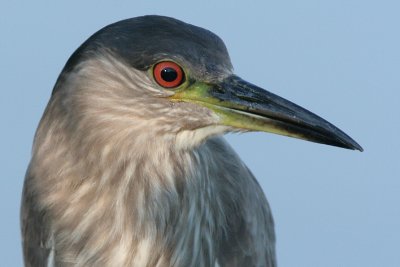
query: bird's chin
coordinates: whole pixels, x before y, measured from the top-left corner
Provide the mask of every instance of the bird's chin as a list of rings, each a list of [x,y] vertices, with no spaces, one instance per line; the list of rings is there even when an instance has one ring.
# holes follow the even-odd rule
[[[231,131],[238,131],[231,126],[221,125],[211,125],[191,130],[183,130],[179,132],[176,136],[175,143],[177,149],[191,149],[198,146],[204,142],[208,138],[215,136],[221,135]]]

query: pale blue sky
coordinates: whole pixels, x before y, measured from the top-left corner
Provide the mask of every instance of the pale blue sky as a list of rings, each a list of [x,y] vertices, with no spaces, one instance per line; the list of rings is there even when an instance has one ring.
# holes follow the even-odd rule
[[[400,107],[400,5],[398,1],[369,1],[353,0],[319,1],[315,0],[291,1],[123,1],[66,1],[62,4],[51,1],[0,1],[0,82],[1,86],[0,111],[2,126],[0,133],[0,159],[2,172],[0,190],[0,266],[22,266],[19,230],[19,206],[23,178],[29,159],[33,135],[58,75],[69,56],[86,38],[105,25],[125,18],[148,14],[168,15],[208,29],[219,35],[226,43],[237,74],[248,80],[307,108],[335,124],[359,142],[366,151],[362,153],[261,133],[230,135],[227,138],[258,178],[271,204],[276,223],[278,258],[280,267],[303,266],[388,266],[400,266]]]

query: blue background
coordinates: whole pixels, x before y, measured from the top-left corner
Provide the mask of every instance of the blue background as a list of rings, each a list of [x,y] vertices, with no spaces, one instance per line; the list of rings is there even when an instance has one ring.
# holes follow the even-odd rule
[[[215,32],[226,42],[237,74],[250,81],[308,108],[341,128],[361,144],[366,149],[363,153],[336,148],[263,133],[228,135],[228,139],[258,178],[271,204],[276,222],[278,261],[281,266],[400,266],[400,140],[400,109],[400,6],[398,1],[339,0],[333,1],[205,1],[113,1],[67,1],[63,3],[31,1],[23,2],[2,0],[0,4],[0,110],[0,161],[1,165],[0,206],[0,266],[22,266],[19,227],[19,204],[24,174],[29,160],[33,136],[56,79],[69,56],[86,38],[105,25],[126,18],[147,14],[160,14],[172,16]]]

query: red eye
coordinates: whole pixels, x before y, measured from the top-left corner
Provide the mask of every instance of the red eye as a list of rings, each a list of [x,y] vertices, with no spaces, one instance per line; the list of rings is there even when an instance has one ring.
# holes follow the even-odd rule
[[[169,61],[165,61],[156,64],[153,70],[153,74],[156,81],[160,86],[167,88],[173,88],[179,86],[184,80],[184,74],[182,68],[177,64],[173,62]]]

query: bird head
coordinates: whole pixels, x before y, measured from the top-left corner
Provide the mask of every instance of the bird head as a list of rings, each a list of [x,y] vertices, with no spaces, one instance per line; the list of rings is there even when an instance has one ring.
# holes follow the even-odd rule
[[[57,100],[63,108],[59,113],[72,118],[68,126],[72,132],[80,129],[81,134],[104,139],[119,136],[121,145],[125,141],[134,139],[138,142],[152,142],[156,136],[175,143],[180,147],[194,147],[208,137],[230,131],[263,131],[350,149],[363,150],[356,142],[336,127],[318,116],[295,104],[248,82],[235,75],[227,50],[222,40],[210,31],[171,18],[159,16],[144,16],[114,23],[97,32],[78,48],[68,61],[54,88],[52,98]]]

